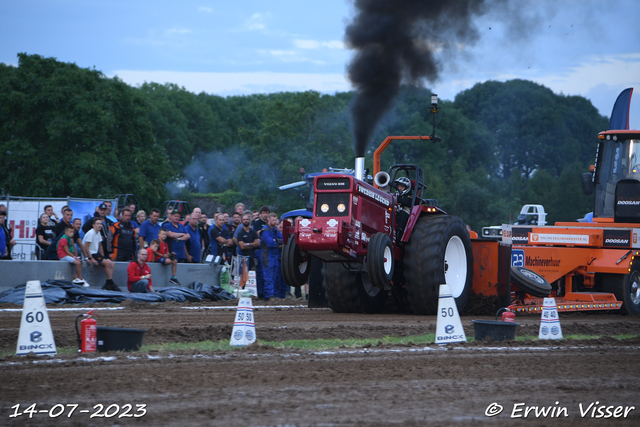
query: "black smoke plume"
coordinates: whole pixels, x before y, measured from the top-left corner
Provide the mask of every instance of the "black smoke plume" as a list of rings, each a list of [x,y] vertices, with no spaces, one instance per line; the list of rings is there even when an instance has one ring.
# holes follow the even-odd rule
[[[357,92],[351,108],[354,130],[354,145],[356,157],[364,156],[376,125],[391,105],[398,93],[401,83],[419,85],[425,79],[433,83],[437,80],[442,67],[439,58],[450,58],[460,46],[473,43],[479,36],[477,28],[472,23],[473,18],[487,13],[489,0],[355,0],[356,15],[352,23],[346,28],[345,41],[348,47],[357,51],[348,68],[348,75]]]

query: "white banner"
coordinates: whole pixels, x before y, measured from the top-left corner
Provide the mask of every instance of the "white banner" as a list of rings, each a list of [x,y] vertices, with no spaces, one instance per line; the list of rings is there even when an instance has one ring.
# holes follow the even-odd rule
[[[534,233],[530,233],[530,242],[536,244],[534,243],[567,244],[579,244],[588,245],[590,241],[589,235],[561,234],[550,234]]]

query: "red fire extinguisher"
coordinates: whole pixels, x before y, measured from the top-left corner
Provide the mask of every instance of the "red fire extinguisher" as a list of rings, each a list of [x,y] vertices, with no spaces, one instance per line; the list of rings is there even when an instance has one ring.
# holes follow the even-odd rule
[[[96,352],[97,348],[97,321],[90,316],[93,314],[94,310],[90,310],[87,314],[77,315],[75,325],[78,338],[79,352],[85,353],[90,352]],[[78,319],[81,317],[87,317],[80,322],[80,331],[78,331]]]
[[[498,316],[502,311],[502,316],[501,320],[505,322],[515,322],[515,312],[512,310],[516,307],[512,305],[513,306],[505,307],[507,308],[502,308],[497,312],[496,317],[496,321]]]

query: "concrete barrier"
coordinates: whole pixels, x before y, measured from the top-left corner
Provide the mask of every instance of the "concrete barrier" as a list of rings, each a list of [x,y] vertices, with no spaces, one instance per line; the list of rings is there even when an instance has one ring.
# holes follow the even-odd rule
[[[39,280],[43,282],[51,279],[64,280],[73,280],[76,267],[64,261],[32,261],[0,260],[0,292],[7,290],[31,280]],[[219,273],[221,267],[213,264],[178,264],[177,273],[177,278],[184,287],[195,281],[211,286],[219,286]],[[155,263],[149,263],[154,289],[160,289],[171,286],[169,282],[171,275],[171,266],[166,266]],[[83,262],[82,276],[95,289],[99,289],[105,284],[106,278],[103,266],[90,266]],[[127,272],[128,262],[115,262],[116,266],[113,276],[113,280],[124,292],[127,288]]]

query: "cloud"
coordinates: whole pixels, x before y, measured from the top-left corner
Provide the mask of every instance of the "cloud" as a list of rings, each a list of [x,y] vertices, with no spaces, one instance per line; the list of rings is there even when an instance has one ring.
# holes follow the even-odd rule
[[[270,54],[277,57],[288,56],[292,56],[297,54],[297,52],[293,51],[276,50],[273,50],[269,51]]]
[[[169,35],[180,34],[187,34],[192,33],[192,31],[188,29],[180,28],[174,28],[166,30],[165,29],[165,34]]]
[[[264,22],[266,15],[259,13],[255,13],[245,22],[245,26],[250,30],[262,30],[266,29],[266,25]]]
[[[270,56],[280,61],[287,63],[303,63],[308,62],[317,65],[324,65],[327,63],[324,61],[315,59],[311,59],[305,56],[301,55],[298,51],[292,50],[266,50],[262,49],[257,51],[261,55],[266,56]]]
[[[456,73],[432,86],[443,99],[453,99],[457,93],[470,88],[477,83],[488,80],[505,81],[515,79],[526,79],[543,85],[558,94],[582,96],[590,100],[602,115],[609,116],[616,98],[623,89],[634,86],[636,92],[632,102],[630,122],[630,127],[636,129],[640,128],[640,76],[640,53],[597,56],[590,56],[570,67],[545,68],[532,66],[524,69],[515,69],[509,73],[497,71],[475,70],[471,73]]]
[[[211,13],[213,12],[213,9],[209,7],[200,6],[199,8],[198,6],[198,12]]]
[[[344,42],[335,40],[326,42],[321,42],[314,40],[294,39],[293,43],[296,48],[303,49],[317,49],[321,48],[336,49],[345,49]]]
[[[114,73],[126,83],[135,86],[146,82],[173,83],[195,93],[205,92],[222,96],[243,95],[289,91],[296,92],[312,90],[324,93],[332,93],[350,91],[351,87],[344,74],[338,73],[286,73],[264,72],[219,73],[191,72],[155,71],[119,70]]]

